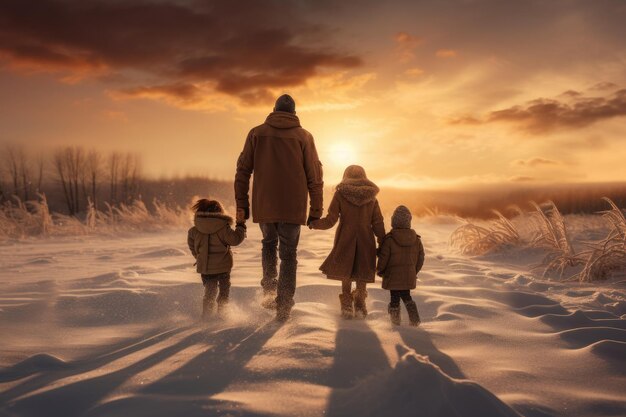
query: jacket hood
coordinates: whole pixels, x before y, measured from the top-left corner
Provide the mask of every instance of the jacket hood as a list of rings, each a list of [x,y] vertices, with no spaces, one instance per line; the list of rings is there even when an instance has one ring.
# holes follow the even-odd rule
[[[353,180],[343,181],[337,185],[336,190],[349,202],[357,206],[361,206],[375,200],[376,197],[379,192],[379,188],[371,181],[367,179],[362,179],[358,180]]]
[[[411,246],[415,244],[418,238],[420,238],[413,229],[397,229],[393,228],[388,236],[392,238],[399,246]]]
[[[265,123],[275,128],[284,129],[297,127],[301,127],[298,116],[292,113],[280,111],[274,111],[267,116]]]
[[[202,233],[206,234],[210,234],[214,233],[227,226],[233,224],[233,218],[223,213],[203,212],[197,212],[194,217],[194,224],[197,229]]]

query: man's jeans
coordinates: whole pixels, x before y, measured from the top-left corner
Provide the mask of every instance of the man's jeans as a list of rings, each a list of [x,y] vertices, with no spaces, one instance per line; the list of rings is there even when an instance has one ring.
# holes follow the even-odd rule
[[[297,259],[297,248],[299,240],[301,227],[299,224],[281,223],[261,223],[260,226],[263,236],[262,243],[262,260],[263,276],[261,284],[266,293],[276,291],[277,295],[276,300],[277,306],[290,308],[294,303],[293,298],[295,293],[296,283]],[[280,266],[280,273],[277,272],[277,250],[281,261]]]

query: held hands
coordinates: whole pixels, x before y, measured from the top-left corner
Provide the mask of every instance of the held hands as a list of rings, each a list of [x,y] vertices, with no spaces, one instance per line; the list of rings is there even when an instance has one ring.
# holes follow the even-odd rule
[[[313,229],[312,225],[311,223],[315,221],[320,219],[320,217],[317,217],[309,215],[307,220],[306,225],[310,228],[308,229]]]
[[[249,207],[241,208],[238,207],[236,211],[236,223],[241,224],[245,224],[245,220],[249,219]]]

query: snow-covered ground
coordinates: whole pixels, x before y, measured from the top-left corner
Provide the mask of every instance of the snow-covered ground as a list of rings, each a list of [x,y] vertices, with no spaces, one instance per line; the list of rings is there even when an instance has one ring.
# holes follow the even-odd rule
[[[185,246],[186,230],[114,238],[97,236],[4,242],[0,247],[0,416],[394,416],[626,416],[626,284],[619,282],[585,285],[534,280],[529,276],[530,258],[517,259],[511,254],[472,260],[450,252],[447,240],[454,226],[427,222],[414,225],[423,238],[428,255],[414,294],[424,323],[418,328],[390,326],[387,315],[388,293],[380,289],[379,281],[369,289],[367,320],[346,321],[339,318],[338,283],[324,279],[317,269],[332,245],[333,231],[315,232],[303,229],[300,247],[297,301],[291,320],[282,325],[273,321],[273,315],[259,306],[257,293],[260,276],[260,232],[251,223],[247,241],[235,250],[231,318],[202,325],[198,321],[203,290]]]

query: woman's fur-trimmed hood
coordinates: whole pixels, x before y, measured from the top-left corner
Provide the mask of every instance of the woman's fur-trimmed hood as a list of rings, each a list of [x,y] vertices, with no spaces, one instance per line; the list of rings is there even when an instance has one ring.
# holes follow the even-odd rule
[[[365,179],[357,180],[343,181],[337,185],[336,190],[349,202],[355,205],[360,206],[375,200],[378,193],[379,193],[379,189],[372,181]]]
[[[365,171],[361,166],[356,165],[352,165],[347,167],[344,173],[342,181],[337,185],[336,190],[347,200],[351,203],[360,206],[368,203],[374,200],[379,192],[379,188],[371,181],[367,177]]]
[[[233,224],[233,218],[230,216],[223,213],[215,212],[202,212],[200,211],[195,213],[194,218],[194,224],[197,229],[202,233],[209,234],[215,233],[222,228]]]

